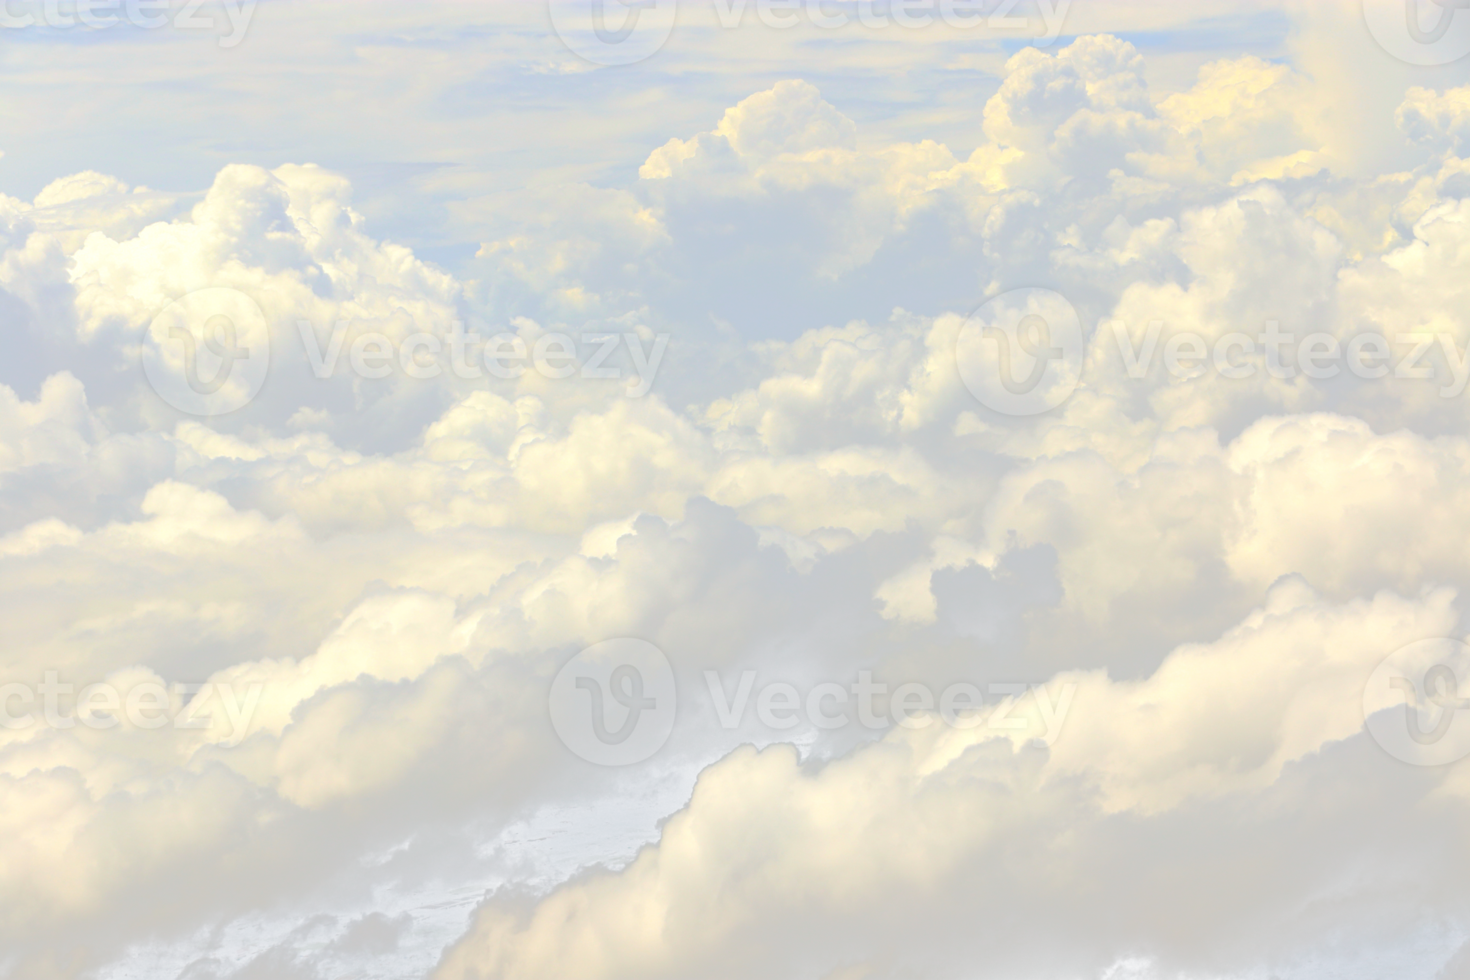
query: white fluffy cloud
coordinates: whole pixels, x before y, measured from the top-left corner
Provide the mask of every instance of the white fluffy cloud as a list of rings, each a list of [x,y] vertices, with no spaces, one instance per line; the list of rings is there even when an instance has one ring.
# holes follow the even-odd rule
[[[1387,594],[1337,607],[1323,601],[1298,579],[1273,588],[1264,606],[1216,641],[1177,649],[1147,680],[1117,683],[1100,672],[1058,675],[1051,686],[1077,689],[1065,731],[1050,748],[998,746],[991,728],[904,730],[817,769],[806,768],[791,747],[739,750],[702,774],[691,802],[664,826],[660,840],[620,872],[594,871],[531,905],[509,894],[481,908],[473,931],[438,967],[439,978],[751,976],[875,977],[918,964],[939,976],[1107,976],[1128,953],[1145,949],[1192,969],[1229,970],[1242,964],[1229,938],[1265,916],[1280,916],[1300,939],[1324,940],[1342,921],[1373,920],[1385,903],[1365,881],[1340,882],[1341,868],[1321,859],[1313,834],[1344,834],[1374,798],[1367,786],[1337,785],[1333,811],[1312,827],[1286,815],[1319,780],[1339,784],[1353,768],[1380,776],[1385,767],[1366,743],[1358,701],[1364,677],[1399,634],[1447,631],[1457,622],[1453,595],[1438,592],[1415,602]],[[1397,826],[1432,804],[1433,782],[1399,798]],[[1333,891],[1335,921],[1330,926],[1300,908],[1323,890]],[[1335,859],[1371,860],[1375,846],[1353,840]],[[1214,913],[1207,929],[1188,929],[1179,915]],[[1185,828],[1209,828],[1207,844]],[[1211,883],[1198,891],[1179,884],[1200,879]],[[1285,869],[1274,861],[1298,852]]]
[[[1464,409],[1465,88],[1404,86],[1392,119],[1414,164],[1365,176],[1319,110],[1331,97],[1304,67],[1256,56],[1158,57],[1099,33],[994,59],[993,95],[955,104],[969,141],[886,138],[876,111],[813,70],[750,83],[720,112],[664,126],[611,181],[556,180],[463,211],[480,244],[456,275],[375,232],[346,176],[316,165],[225,165],[201,194],[163,194],[90,170],[0,202],[0,382],[0,564],[9,684],[209,685],[211,728],[40,724],[0,732],[0,977],[425,975],[471,977],[1316,977],[1358,960],[1406,964],[1397,976],[1450,976],[1469,925],[1455,843],[1468,795],[1459,769],[1413,769],[1383,754],[1364,731],[1362,689],[1377,663],[1411,640],[1464,634],[1470,437]],[[668,653],[684,699],[670,745],[637,771],[586,767],[557,740],[545,708],[551,677],[580,648],[631,635]],[[260,396],[236,413],[199,421],[164,405],[137,365],[150,323],[174,299],[207,286],[240,290],[264,310],[273,356]],[[954,352],[968,313],[999,291],[1040,284],[1064,294],[1081,315],[1087,362],[1072,398],[1034,418],[996,414],[964,386]],[[884,683],[1043,685],[988,699],[970,728],[721,728],[705,679],[747,672],[809,688],[870,671]],[[1296,339],[1381,334],[1398,356],[1429,332],[1428,377],[1272,376],[1264,351],[1243,355],[1250,377],[1167,369],[1173,337],[1257,336],[1271,322]],[[577,346],[570,377],[458,372],[448,342],[373,379],[351,365],[360,337],[448,336],[457,327],[535,349],[549,336],[617,335],[619,379],[582,377],[594,347]],[[646,393],[627,382],[650,350],[662,358]],[[182,716],[189,696],[175,686],[165,713]]]

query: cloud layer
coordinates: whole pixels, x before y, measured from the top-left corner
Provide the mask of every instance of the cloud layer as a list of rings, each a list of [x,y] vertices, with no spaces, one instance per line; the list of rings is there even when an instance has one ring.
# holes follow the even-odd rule
[[[222,165],[203,194],[159,193],[95,171],[62,177],[28,200],[0,195],[0,471],[0,596],[7,626],[6,684],[170,688],[166,725],[0,727],[0,976],[20,978],[428,976],[443,978],[1324,977],[1363,963],[1368,975],[1454,978],[1470,963],[1462,835],[1470,783],[1461,767],[1411,767],[1387,755],[1364,730],[1364,684],[1383,658],[1416,639],[1464,636],[1470,511],[1464,257],[1470,245],[1469,87],[1398,84],[1394,104],[1367,121],[1410,164],[1383,168],[1330,113],[1329,73],[1310,41],[1343,28],[1301,11],[1298,60],[1228,52],[1163,85],[1133,42],[1099,31],[996,61],[993,94],[964,110],[965,147],[868,128],[815,73],[788,72],[685,127],[670,122],[617,181],[547,181],[468,214],[477,252],[454,273],[382,235],[355,205],[352,179],[313,163]],[[684,698],[670,744],[635,770],[585,765],[558,740],[546,712],[551,677],[576,651],[613,637],[643,637],[668,654]],[[1051,412],[1016,418],[988,409],[963,383],[955,352],[968,315],[990,296],[1035,285],[1067,297],[1085,329],[1081,384]],[[169,407],[138,367],[160,309],[211,286],[240,291],[261,307],[272,353],[266,384],[239,412],[200,420]],[[749,672],[805,690],[870,674],[886,685],[972,683],[990,696],[965,725],[771,729],[754,718],[723,728],[706,680]],[[1385,342],[1385,377],[1317,373],[1298,359],[1308,336],[1343,352],[1366,333]],[[449,339],[466,333],[522,351],[523,373],[500,378],[481,352],[467,370]],[[1263,343],[1211,359],[1226,338],[1290,334],[1286,371]],[[374,335],[391,347],[382,378],[354,362]],[[542,365],[560,336],[572,338],[566,378]],[[1188,371],[1169,366],[1191,336],[1206,350]]]

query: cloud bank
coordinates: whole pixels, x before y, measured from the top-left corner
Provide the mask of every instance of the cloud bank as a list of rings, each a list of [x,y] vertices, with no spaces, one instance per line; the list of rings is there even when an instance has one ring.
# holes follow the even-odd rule
[[[62,177],[29,200],[0,196],[0,338],[14,354],[0,387],[0,573],[9,684],[64,684],[63,722],[0,729],[0,975],[19,978],[425,976],[440,978],[1065,978],[1461,976],[1470,957],[1462,831],[1470,789],[1464,768],[1405,766],[1365,730],[1363,686],[1384,657],[1417,639],[1464,636],[1470,524],[1464,256],[1470,246],[1469,87],[1404,85],[1380,119],[1411,165],[1381,170],[1324,115],[1326,69],[1248,55],[1212,58],[1172,90],[1150,81],[1150,60],[1125,38],[1099,32],[1012,54],[967,117],[970,148],[873,135],[820,80],[791,74],[648,146],[622,183],[550,183],[515,196],[455,273],[380,235],[355,207],[353,181],[325,166],[228,164],[201,195],[155,192],[94,171]],[[631,635],[667,653],[684,699],[669,745],[634,770],[581,762],[553,733],[546,700],[553,675],[581,648]],[[705,672],[812,686],[869,673],[886,684],[1038,684],[1070,705],[1056,739],[1036,739],[1058,701],[992,694],[965,726],[721,727]],[[996,413],[966,388],[955,355],[967,316],[989,297],[1035,285],[1066,296],[1085,328],[1080,384],[1059,407],[1027,418]],[[221,286],[258,303],[271,348],[269,377],[238,412],[200,420],[171,408],[138,367],[155,316],[182,295]],[[154,723],[81,724],[75,694],[98,684],[172,691]],[[1305,337],[1344,350],[1369,333],[1386,343],[1384,376],[1315,372],[1299,359]],[[1166,350],[1289,333],[1285,368],[1263,342],[1171,371]],[[491,338],[542,367],[501,377],[482,347]],[[371,335],[390,345],[381,378],[359,367]],[[592,373],[593,335],[621,338]],[[448,338],[480,337],[467,367]]]

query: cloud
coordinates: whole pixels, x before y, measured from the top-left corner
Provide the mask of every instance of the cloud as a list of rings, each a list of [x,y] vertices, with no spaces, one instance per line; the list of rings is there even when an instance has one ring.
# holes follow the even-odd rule
[[[1453,150],[1460,156],[1470,139],[1470,88],[1454,88],[1441,93],[1421,87],[1413,87],[1406,92],[1404,101],[1395,114],[1395,122],[1411,139],[1440,150]]]
[[[413,928],[413,916],[406,913],[395,918],[389,918],[381,912],[370,912],[347,927],[347,931],[327,945],[322,952],[322,956],[384,956],[398,949],[398,940],[403,939],[403,934]]]
[[[906,966],[986,977],[1072,973],[1101,977],[1131,954],[1161,957],[1178,972],[1240,969],[1241,953],[1226,937],[1269,914],[1289,920],[1292,939],[1281,949],[1278,929],[1253,944],[1252,963],[1289,968],[1293,941],[1322,941],[1344,921],[1371,922],[1384,905],[1374,886],[1339,880],[1341,859],[1381,868],[1395,853],[1443,884],[1456,874],[1432,857],[1379,836],[1360,840],[1350,831],[1377,791],[1343,782],[1347,772],[1386,768],[1365,743],[1358,697],[1364,677],[1398,635],[1448,630],[1459,618],[1448,591],[1411,601],[1387,593],[1339,606],[1323,601],[1300,581],[1288,580],[1273,588],[1265,605],[1214,642],[1180,647],[1147,679],[1120,683],[1099,672],[1058,675],[1051,688],[1076,687],[1064,731],[1049,748],[1002,739],[990,727],[902,729],[839,760],[805,765],[792,747],[738,750],[701,774],[690,803],[664,825],[659,841],[621,871],[593,870],[536,901],[510,893],[494,895],[478,910],[472,931],[439,965],[435,978],[530,977],[565,973],[589,977],[881,976]],[[1430,776],[1396,801],[1389,826],[1425,811],[1437,780]],[[1341,795],[1312,825],[1288,814],[1325,783]],[[1300,908],[1324,888],[1335,892],[1331,924]],[[1323,832],[1351,837],[1325,862],[1312,839]],[[1217,883],[1206,895],[1179,896],[1177,882],[1204,876]],[[1212,913],[1207,929],[1181,921],[1180,904],[1192,914]],[[1205,826],[1221,836],[1202,848],[1194,834]],[[1299,849],[1311,855],[1278,867],[1276,858]],[[1451,915],[1459,903],[1448,898],[1435,912]],[[1224,861],[1243,862],[1227,875]]]
[[[1049,545],[1033,545],[1029,548],[1006,551],[997,574],[972,563],[960,569],[942,569],[934,573],[929,585],[939,605],[939,618],[954,627],[954,632],[990,644],[1011,645],[1019,641],[1020,618],[1029,605],[1054,605],[1061,601],[1061,583],[1057,581],[1057,550]]]
[[[1395,975],[1432,975],[1459,954],[1470,919],[1456,895],[1463,777],[1396,764],[1363,731],[1362,687],[1377,663],[1405,642],[1464,633],[1467,418],[1463,404],[1463,89],[1399,85],[1371,126],[1404,134],[1405,167],[1372,169],[1322,114],[1335,97],[1306,58],[1247,56],[1224,42],[1187,55],[1121,29],[1009,54],[984,46],[960,90],[872,90],[805,60],[743,68],[715,58],[685,81],[739,91],[670,97],[651,136],[611,112],[587,125],[633,143],[616,175],[549,169],[535,187],[495,195],[475,176],[431,167],[396,191],[416,209],[449,199],[477,254],[442,267],[387,233],[373,176],[304,164],[227,164],[176,194],[86,169],[0,203],[0,589],[9,682],[170,686],[170,712],[208,683],[216,727],[0,728],[0,977],[327,976],[388,971],[449,977],[1314,976],[1373,961]],[[669,746],[638,771],[585,766],[556,739],[545,701],[552,676],[580,649],[613,637],[647,638],[668,655],[683,699]],[[1027,729],[990,728],[1001,698],[991,696],[976,727],[772,731],[757,719],[722,728],[707,680],[744,674],[809,689],[869,672],[886,684],[1023,683],[1007,708]],[[258,399],[228,416],[189,418],[164,405],[137,364],[151,322],[178,297],[209,286],[241,290],[265,312],[273,358]],[[1082,382],[1067,403],[1033,418],[997,414],[964,387],[954,352],[968,314],[1000,291],[1041,284],[1067,297],[1086,331]],[[534,347],[549,335],[618,337],[618,379],[458,373],[444,344],[433,377],[353,371],[352,346],[365,335],[446,337],[454,326]],[[1431,377],[1273,376],[1264,349],[1239,356],[1251,376],[1168,370],[1172,339],[1258,336],[1271,322],[1296,339],[1380,333],[1396,353],[1428,330]],[[369,75],[386,64],[442,93],[417,48],[364,44],[353,57]],[[1180,28],[1181,12],[1131,6],[1118,23]],[[1058,738],[1032,739],[1059,708],[1026,684],[1072,701]],[[494,35],[528,64],[556,66],[526,36]],[[667,351],[646,392],[627,385],[649,350]]]

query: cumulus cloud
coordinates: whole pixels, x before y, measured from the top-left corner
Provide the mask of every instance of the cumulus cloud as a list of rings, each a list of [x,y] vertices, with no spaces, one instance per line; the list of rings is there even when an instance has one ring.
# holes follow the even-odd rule
[[[1470,88],[1455,88],[1440,92],[1420,87],[1412,87],[1405,94],[1405,98],[1395,114],[1395,120],[1401,129],[1412,139],[1440,150],[1454,150],[1457,156],[1465,148],[1470,137]]]
[[[1049,544],[1005,552],[998,574],[972,563],[960,569],[942,569],[934,573],[929,585],[939,606],[939,619],[950,625],[958,635],[978,639],[989,644],[1016,644],[1022,615],[1030,605],[1054,605],[1061,601],[1061,583],[1057,583],[1057,551]]]
[[[7,624],[7,685],[69,685],[62,721],[0,727],[0,977],[427,975],[470,977],[1319,976],[1361,961],[1407,964],[1400,976],[1452,971],[1469,926],[1455,846],[1466,794],[1458,769],[1407,767],[1378,749],[1364,728],[1363,688],[1377,664],[1409,641],[1465,633],[1466,421],[1464,88],[1403,87],[1395,114],[1412,167],[1361,175],[1319,114],[1325,84],[1288,58],[1147,56],[1122,37],[1099,34],[995,57],[988,96],[954,104],[968,138],[894,136],[881,111],[814,71],[748,82],[720,110],[667,121],[611,181],[556,179],[463,212],[479,244],[456,272],[377,231],[348,176],[310,164],[222,166],[199,194],[159,193],[89,170],[0,201],[0,401],[0,598]],[[585,765],[556,738],[545,700],[554,675],[578,650],[614,637],[643,637],[667,653],[682,699],[669,745],[636,770]],[[1007,289],[1042,285],[1066,297],[1083,326],[1080,384],[1064,403],[1031,417],[1001,414],[966,387],[955,354],[971,311]],[[137,364],[161,310],[195,290],[225,287],[260,306],[272,354],[258,397],[225,416],[194,418],[163,401]],[[971,715],[913,725],[723,724],[715,679],[762,683],[974,684],[987,696]],[[158,724],[82,724],[74,695],[92,684],[163,691]],[[1385,377],[1306,371],[1297,345],[1310,335],[1346,348],[1369,332],[1387,345]],[[524,352],[521,372],[465,371],[454,336]],[[391,349],[381,377],[354,363],[372,336]],[[1284,372],[1256,337],[1290,333]],[[533,366],[566,337],[565,372]],[[1190,337],[1204,346],[1189,371],[1171,361]]]
[[[665,823],[659,841],[620,872],[594,871],[534,903],[509,893],[481,907],[473,931],[440,963],[436,978],[535,977],[564,972],[589,977],[881,976],[917,964],[940,975],[1105,975],[1139,948],[1189,970],[1239,967],[1242,952],[1227,938],[1272,914],[1287,919],[1298,936],[1322,939],[1344,921],[1373,921],[1383,909],[1373,887],[1336,881],[1341,869],[1315,854],[1282,870],[1271,859],[1253,860],[1221,879],[1221,849],[1316,850],[1309,836],[1351,826],[1374,791],[1343,786],[1335,815],[1308,829],[1280,812],[1322,780],[1337,784],[1352,768],[1382,773],[1383,762],[1369,755],[1357,696],[1365,675],[1399,634],[1448,631],[1458,619],[1450,592],[1410,601],[1388,593],[1335,607],[1296,578],[1274,587],[1263,606],[1215,642],[1176,649],[1148,679],[1118,683],[1101,672],[1058,675],[1051,687],[1076,693],[1064,732],[1045,750],[1021,737],[1001,748],[992,727],[899,729],[879,743],[818,767],[805,766],[792,748],[741,749],[702,773],[689,805]],[[1190,849],[1179,836],[1183,826],[1230,827],[1229,839]],[[1323,888],[1336,891],[1333,927],[1299,908]],[[1399,848],[1379,840],[1351,844],[1351,860],[1378,863]],[[1214,912],[1208,930],[1185,929],[1170,908]],[[1429,807],[1433,779],[1399,801],[1405,809]],[[1284,966],[1269,939],[1255,953],[1255,965]],[[1209,896],[1179,894],[1181,881],[1210,880]],[[1046,709],[1035,699],[1021,710],[1037,721]]]
[[[1339,149],[1315,121],[1316,90],[1292,67],[1251,57],[1205,63],[1191,87],[1161,97],[1150,89],[1145,62],[1134,46],[1112,36],[1084,37],[1054,53],[1026,47],[1005,64],[1002,83],[978,116],[980,144],[964,155],[934,140],[880,145],[857,138],[853,121],[810,80],[789,79],[741,101],[703,133],[674,137],[646,157],[637,183],[625,190],[576,188],[557,218],[555,202],[480,251],[495,301],[537,318],[575,322],[629,314],[694,335],[725,324],[748,336],[791,341],[814,326],[887,319],[895,307],[929,313],[970,311],[989,291],[1041,281],[1067,285],[1074,302],[1095,302],[1100,316],[1135,282],[1189,279],[1169,231],[1202,204],[1219,206],[1226,189],[1282,180],[1312,181],[1292,207],[1357,249],[1367,241],[1377,250],[1409,231],[1402,220],[1387,228],[1380,200],[1392,187],[1346,186],[1325,169]],[[556,247],[546,254],[518,229],[550,226]],[[1265,200],[1274,190],[1261,186],[1246,194]],[[528,294],[527,286],[558,299],[548,303]]]

